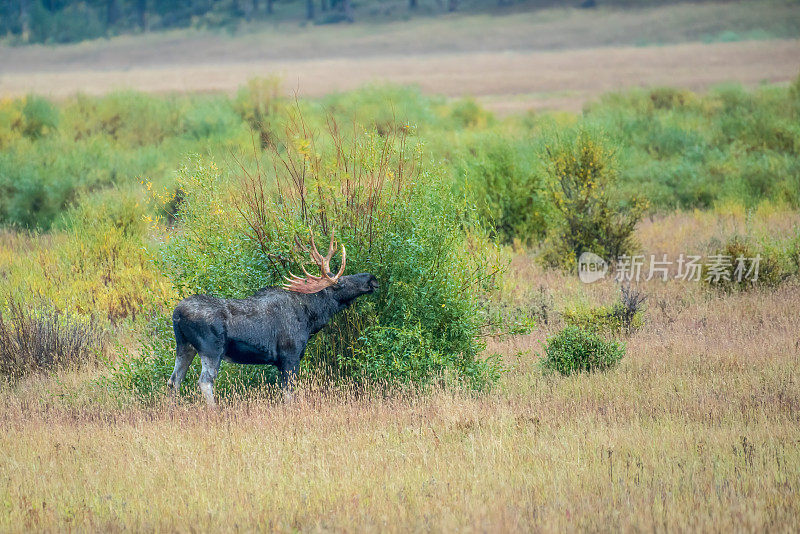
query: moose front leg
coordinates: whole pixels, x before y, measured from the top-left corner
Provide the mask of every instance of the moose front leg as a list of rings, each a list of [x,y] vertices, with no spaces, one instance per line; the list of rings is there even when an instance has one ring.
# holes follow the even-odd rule
[[[284,360],[280,368],[280,381],[285,403],[293,401],[293,393],[296,383],[299,370],[299,363],[302,356],[302,353],[295,357]]]

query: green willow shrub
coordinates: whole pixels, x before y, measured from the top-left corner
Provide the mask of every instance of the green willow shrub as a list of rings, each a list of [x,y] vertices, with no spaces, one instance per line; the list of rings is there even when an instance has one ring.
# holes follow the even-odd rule
[[[178,207],[177,230],[163,241],[157,265],[171,280],[180,297],[200,292],[225,297],[245,297],[265,286],[282,284],[283,278],[309,261],[294,246],[295,237],[305,240],[311,229],[321,244],[333,233],[347,247],[347,273],[372,272],[382,285],[376,294],[360,299],[312,339],[306,351],[302,370],[335,378],[392,385],[423,384],[444,376],[473,388],[487,388],[497,376],[498,362],[478,357],[484,346],[481,334],[484,316],[479,297],[492,281],[486,259],[492,256],[482,240],[466,238],[464,207],[453,195],[442,170],[423,166],[418,152],[409,150],[401,136],[362,132],[346,137],[334,124],[324,136],[312,135],[299,117],[290,120],[280,149],[273,150],[274,174],[242,172],[238,179],[226,179],[215,165],[198,158],[182,169],[177,182],[185,197]],[[167,318],[156,321],[155,338],[142,354],[116,370],[116,383],[135,384],[140,392],[164,385],[175,357]],[[273,369],[223,364],[218,390],[222,394],[239,384],[247,387],[271,380]],[[191,384],[199,366],[196,360],[186,383]]]
[[[186,105],[186,109],[183,115],[183,127],[184,135],[193,140],[199,140],[221,144],[237,136],[241,130],[247,130],[241,118],[237,113],[229,99],[223,96],[196,96]]]
[[[624,343],[614,340],[607,340],[596,332],[572,325],[566,327],[556,334],[548,339],[544,349],[545,354],[541,364],[546,370],[555,371],[563,375],[570,375],[574,373],[600,371],[607,370],[617,365],[624,355],[626,350]]]
[[[517,242],[525,244],[543,237],[551,208],[547,196],[545,183],[534,159],[537,155],[528,143],[515,142],[500,135],[481,136],[455,159],[454,166],[458,186],[474,198],[479,217],[489,226],[494,237],[505,243]]]
[[[473,98],[464,98],[453,103],[450,112],[450,117],[456,127],[460,129],[485,127],[493,122],[493,118],[490,112],[481,107]]]
[[[451,126],[441,115],[448,109],[444,98],[427,96],[419,88],[382,83],[366,85],[352,91],[328,95],[320,102],[327,112],[333,116],[338,123],[349,125],[353,122],[358,122],[381,135],[403,129],[406,133],[445,129]]]
[[[42,230],[48,230],[64,212],[90,193],[100,193],[114,186],[126,187],[140,182],[144,178],[159,185],[172,185],[176,168],[188,152],[227,153],[253,149],[249,127],[234,110],[232,100],[226,96],[154,96],[125,90],[100,97],[77,95],[57,104],[38,97],[0,100],[0,224]]]
[[[562,318],[566,325],[578,327],[584,330],[601,333],[619,333],[622,329],[622,323],[616,315],[613,307],[607,305],[595,307],[577,305],[566,308],[562,313]]]
[[[696,106],[699,98],[692,92],[687,90],[668,87],[658,87],[649,90],[649,97],[653,107],[657,109],[669,110],[677,108],[682,108]]]
[[[88,97],[80,94],[64,106],[64,135],[72,137],[76,141],[88,138],[99,137],[112,141],[122,147],[132,149],[162,143],[165,139],[181,134],[183,113],[180,98],[173,96],[166,97],[150,95],[133,91],[119,91],[100,97]]]
[[[614,200],[612,188],[617,184],[618,174],[615,164],[614,154],[605,138],[586,129],[565,132],[546,147],[548,183],[548,191],[556,216],[550,234],[544,244],[540,259],[545,264],[549,266],[574,269],[582,252],[592,252],[612,262],[620,255],[635,251],[634,230],[646,207],[646,202],[637,198],[620,201]]]
[[[19,141],[0,153],[0,223],[17,225],[22,227],[48,229],[58,217],[76,198],[80,190],[97,189],[110,184],[108,169],[113,167],[108,154],[109,145],[102,140],[77,145],[60,137],[48,136],[35,142],[27,140]]]

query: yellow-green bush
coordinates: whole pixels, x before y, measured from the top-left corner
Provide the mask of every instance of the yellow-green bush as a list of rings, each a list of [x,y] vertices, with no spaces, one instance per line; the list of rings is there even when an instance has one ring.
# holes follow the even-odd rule
[[[567,325],[579,327],[583,330],[614,334],[624,333],[629,334],[640,328],[644,321],[644,307],[647,296],[635,288],[628,285],[621,285],[619,299],[612,304],[595,307],[580,303],[569,306],[562,312],[562,318]]]
[[[67,102],[64,108],[64,135],[71,137],[76,141],[95,136],[101,136],[114,141],[123,146],[133,148],[161,143],[165,138],[177,135],[181,132],[182,109],[179,100],[175,97],[163,97],[130,91],[122,91],[99,97],[80,95]]]
[[[0,99],[0,151],[8,146],[13,140],[25,137],[35,140],[57,131],[59,123],[59,109],[46,99],[35,95],[29,95],[22,99],[16,99],[6,98]]]
[[[67,217],[63,230],[43,235],[6,232],[0,235],[0,271],[3,275],[3,287],[19,298],[29,299],[35,297],[51,302],[56,309],[68,311],[114,324],[126,319],[134,319],[145,309],[162,301],[169,292],[169,284],[153,268],[145,235],[146,226],[144,205],[138,196],[129,192],[115,191],[102,198],[94,197],[83,203]],[[0,293],[0,308],[5,297]]]
[[[474,99],[468,98],[457,100],[452,104],[450,110],[450,116],[457,128],[484,128],[490,125],[493,121],[492,115],[478,104]]]
[[[623,254],[629,254],[635,250],[634,230],[647,205],[641,198],[614,199],[614,191],[618,178],[614,151],[609,147],[610,141],[602,135],[582,128],[572,131],[562,132],[552,138],[545,148],[548,193],[555,215],[555,219],[539,257],[545,265],[574,270],[581,253],[590,252],[612,262]]]
[[[20,102],[19,100],[6,97],[0,98],[0,150],[4,149],[14,140],[21,136],[20,126],[22,122],[23,118]]]

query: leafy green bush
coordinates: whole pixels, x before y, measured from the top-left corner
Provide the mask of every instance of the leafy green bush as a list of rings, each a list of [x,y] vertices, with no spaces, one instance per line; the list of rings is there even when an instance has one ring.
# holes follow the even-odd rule
[[[477,138],[455,158],[454,168],[460,186],[476,203],[479,217],[501,242],[518,242],[525,244],[542,237],[545,232],[550,206],[546,194],[545,185],[536,160],[537,152],[533,150],[529,142],[516,143],[496,134]]]
[[[636,197],[623,202],[613,200],[613,189],[618,178],[613,152],[608,146],[606,138],[582,128],[560,134],[546,150],[549,193],[557,218],[540,255],[540,261],[549,266],[574,269],[582,252],[591,252],[613,262],[619,255],[632,253],[636,247],[633,234],[647,204]]]
[[[96,191],[112,186],[123,176],[130,180],[143,173],[145,169],[162,164],[158,159],[165,157],[154,147],[135,152],[120,152],[104,137],[96,137],[75,142],[62,136],[49,136],[36,142],[26,139],[18,140],[0,154],[0,223],[13,224],[28,228],[48,229],[84,192]]]
[[[158,266],[171,279],[179,295],[207,293],[225,297],[245,297],[264,286],[279,285],[290,271],[297,272],[305,260],[293,246],[294,238],[313,230],[321,242],[331,231],[347,246],[348,272],[372,272],[382,284],[376,296],[360,299],[310,341],[302,369],[358,381],[394,384],[425,383],[445,375],[477,389],[489,386],[498,373],[496,361],[480,359],[482,314],[478,296],[486,287],[481,273],[486,272],[487,250],[475,250],[477,240],[468,241],[464,232],[465,218],[439,168],[421,168],[419,158],[412,162],[402,139],[368,131],[346,139],[334,126],[322,141],[304,129],[302,120],[293,120],[280,150],[274,150],[279,176],[246,175],[227,181],[214,164],[197,159],[181,170],[178,183],[185,196],[178,209],[179,230],[162,244]],[[174,360],[170,330],[157,330],[160,341],[116,371],[119,383],[162,385]],[[251,385],[259,381],[246,366],[233,366],[221,379],[221,393],[235,383]]]
[[[33,143],[26,140],[17,142],[11,147],[0,154],[0,221],[30,228],[48,228],[56,218],[75,198],[77,191],[104,183],[102,166],[106,161],[105,144],[95,143],[78,147],[72,146],[72,152],[65,151],[64,143],[59,137]]]
[[[473,99],[469,98],[465,98],[457,101],[451,105],[450,116],[457,128],[468,128],[485,127],[492,122],[492,117],[490,113],[484,109]]]
[[[222,143],[235,136],[243,125],[242,119],[238,114],[233,104],[229,99],[222,97],[205,97],[203,98],[196,98],[189,102],[183,115],[183,127],[184,135],[194,140],[211,141],[217,143]]]
[[[616,366],[625,354],[626,349],[624,343],[613,340],[607,340],[597,333],[574,326],[567,326],[555,335],[549,338],[544,348],[545,352],[542,364],[546,370],[555,371],[563,375],[569,375],[580,372],[604,371]]]
[[[136,148],[160,143],[166,138],[175,136],[181,133],[183,112],[180,100],[175,97],[162,97],[131,91],[119,91],[100,97],[90,97],[79,95],[64,108],[65,119],[64,134],[77,140],[99,136],[109,139],[125,147]]]
[[[790,115],[792,104],[787,90],[777,90],[764,88],[757,92],[748,92],[737,86],[719,88],[715,95],[719,102],[717,142],[721,144],[736,142],[749,148],[761,151],[766,150],[781,152],[791,152],[800,146],[800,129]]]
[[[373,130],[383,135],[402,130],[406,134],[420,130],[441,129],[447,121],[443,121],[439,111],[445,110],[444,99],[440,97],[431,97],[422,93],[419,88],[387,84],[371,84],[355,90],[327,96],[322,102],[325,111],[318,114],[323,120],[328,113],[339,123],[348,125],[355,122],[369,130]]]

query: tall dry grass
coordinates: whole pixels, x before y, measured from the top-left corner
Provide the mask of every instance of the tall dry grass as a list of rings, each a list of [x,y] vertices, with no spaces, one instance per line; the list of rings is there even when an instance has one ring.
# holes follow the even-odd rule
[[[122,401],[93,385],[93,370],[63,373],[58,380],[37,376],[0,390],[0,530],[319,531],[562,531],[566,530],[681,531],[793,531],[800,516],[800,313],[800,285],[792,281],[775,290],[719,295],[698,284],[652,281],[640,286],[650,297],[644,326],[628,338],[628,353],[618,368],[606,373],[563,378],[541,374],[537,366],[538,342],[559,327],[558,309],[577,299],[599,304],[616,298],[618,288],[608,281],[586,286],[565,275],[544,271],[523,255],[515,259],[509,283],[520,286],[514,297],[520,302],[546,288],[556,312],[531,335],[492,343],[489,349],[501,352],[509,369],[496,390],[483,396],[448,390],[388,396],[335,392],[321,394],[307,383],[290,405],[262,397],[228,401],[219,411],[207,411],[194,401],[145,407]],[[684,235],[697,235],[708,225],[703,215],[679,214],[668,220],[696,228],[696,233],[674,233],[670,224],[643,226],[639,238],[646,248],[659,241],[669,250],[692,245]]]

